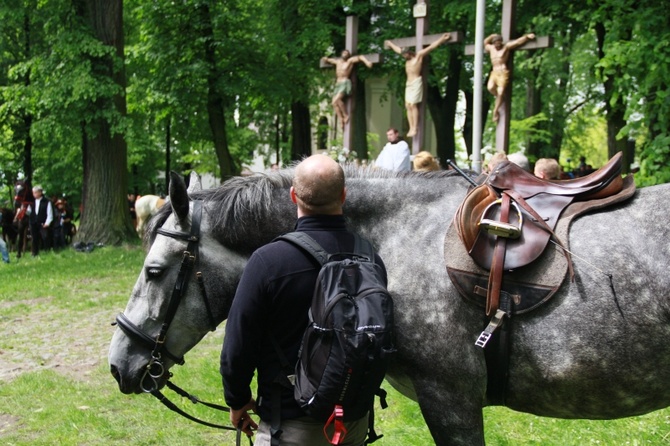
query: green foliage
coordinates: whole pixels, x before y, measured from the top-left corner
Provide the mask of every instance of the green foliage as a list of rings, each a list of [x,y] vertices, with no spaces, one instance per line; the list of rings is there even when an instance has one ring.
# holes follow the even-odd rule
[[[523,148],[527,142],[531,142],[550,143],[550,132],[540,127],[542,123],[546,122],[547,118],[542,112],[537,115],[520,120],[512,120],[510,124],[510,153],[516,151],[523,149]]]
[[[405,76],[402,58],[382,48],[383,40],[414,35],[413,2],[379,1],[258,0],[157,2],[130,0],[124,1],[125,60],[99,41],[78,13],[83,3],[48,0],[16,0],[0,4],[0,177],[3,192],[26,167],[25,152],[30,147],[35,179],[51,193],[65,194],[78,203],[82,187],[82,131],[90,138],[99,131],[95,124],[102,118],[127,141],[129,185],[143,194],[161,186],[168,145],[173,170],[185,170],[188,166],[220,177],[221,162],[215,153],[208,103],[214,97],[220,100],[228,147],[237,169],[260,153],[268,166],[279,158],[283,164],[290,162],[293,124],[291,108],[297,101],[310,107],[315,120],[319,103],[329,100],[333,72],[318,68],[319,57],[338,54],[343,47],[346,14],[359,16],[359,53],[381,53],[386,59],[371,70],[358,70],[361,80],[374,75],[388,79],[388,88],[402,101]],[[595,166],[602,164],[607,145],[605,105],[623,107],[626,123],[617,137],[635,140],[640,171],[637,181],[646,184],[668,181],[670,166],[667,155],[670,127],[670,9],[662,2],[622,0],[575,2],[560,0],[549,3],[524,1],[517,4],[516,30],[551,36],[555,44],[549,49],[519,53],[515,56],[512,113],[512,151],[522,147],[534,156],[560,155],[562,162],[584,155]],[[465,94],[472,91],[473,58],[462,54],[462,45],[474,43],[475,2],[437,0],[430,2],[430,32],[461,31],[463,42],[431,55],[432,74],[428,79],[445,98],[460,92],[445,91],[455,57],[463,61],[458,86]],[[126,70],[127,119],[109,103],[122,90],[109,75]],[[500,30],[501,8],[500,1],[487,5],[486,34]],[[601,23],[605,28],[604,54],[598,54],[594,29]],[[538,94],[539,109],[528,111],[528,90]],[[495,129],[487,118],[484,141],[492,145]],[[605,98],[604,82],[611,82],[611,94]],[[485,73],[491,66],[485,57]]]

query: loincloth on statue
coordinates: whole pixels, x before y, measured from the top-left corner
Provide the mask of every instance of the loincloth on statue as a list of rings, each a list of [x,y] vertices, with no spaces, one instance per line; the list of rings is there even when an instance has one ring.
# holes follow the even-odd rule
[[[504,89],[507,86],[509,78],[509,70],[492,70],[490,74],[490,81],[494,83],[496,86]]]
[[[511,314],[521,314],[529,312],[539,307],[550,299],[568,277],[568,260],[560,247],[553,243],[549,243],[544,251],[537,259],[525,266],[504,273],[501,291],[511,297]],[[453,222],[446,233],[444,248],[446,266],[450,279],[465,300],[483,308],[485,307],[489,278],[489,270],[481,267],[472,259],[459,235]],[[624,179],[624,189],[618,195],[582,202],[574,202],[563,211],[554,229],[555,235],[565,247],[569,249],[568,235],[571,222],[582,214],[604,208],[616,203],[622,202],[632,197],[635,191],[635,186],[631,175]]]
[[[419,76],[411,82],[406,83],[405,96],[405,102],[411,104],[417,104],[422,102],[423,88],[422,77]]]
[[[341,94],[345,96],[349,96],[351,94],[352,88],[352,83],[350,79],[346,79],[346,80],[339,82],[336,83],[334,89],[334,96]]]

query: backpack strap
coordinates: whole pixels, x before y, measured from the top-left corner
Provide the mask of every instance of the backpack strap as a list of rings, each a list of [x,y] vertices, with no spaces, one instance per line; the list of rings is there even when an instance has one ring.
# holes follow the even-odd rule
[[[375,251],[371,243],[366,239],[360,236],[356,233],[354,233],[355,239],[354,249],[354,253],[358,256],[362,256],[367,258],[370,262],[374,262],[375,258]]]
[[[283,240],[293,244],[309,254],[321,265],[327,263],[331,255],[317,242],[310,236],[304,232],[291,232],[277,237],[275,240]],[[354,247],[353,254],[367,259],[371,262],[374,262],[375,256],[375,250],[370,242],[356,233],[353,233],[354,237]]]
[[[303,232],[291,232],[275,238],[275,240],[284,240],[300,248],[312,256],[320,265],[327,264],[330,254],[310,236]]]

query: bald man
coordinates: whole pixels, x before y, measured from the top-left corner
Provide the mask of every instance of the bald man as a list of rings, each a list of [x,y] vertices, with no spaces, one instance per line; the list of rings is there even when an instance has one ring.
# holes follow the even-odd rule
[[[273,380],[282,373],[282,365],[270,338],[274,338],[290,364],[296,364],[303,334],[308,324],[308,313],[318,274],[320,269],[309,255],[287,241],[278,240],[261,247],[251,255],[240,280],[226,324],[220,369],[223,380],[225,400],[231,409],[230,418],[234,427],[240,425],[247,436],[257,429],[255,446],[271,446],[272,403],[273,391],[278,385]],[[340,165],[326,155],[313,155],[300,163],[296,168],[289,195],[296,208],[298,218],[295,230],[307,233],[328,252],[354,252],[354,234],[346,229],[343,210],[346,194],[344,174]],[[293,388],[279,387],[281,394],[280,412],[281,446],[295,445],[326,446],[330,444],[323,432],[324,423],[307,416],[295,401]],[[368,415],[358,420],[345,422],[347,433],[342,444],[346,446],[361,446],[367,435]],[[255,371],[257,371],[258,395],[254,399],[250,386]],[[252,411],[261,416],[259,425],[248,414]],[[386,281],[386,271],[380,257],[374,260],[381,266]]]

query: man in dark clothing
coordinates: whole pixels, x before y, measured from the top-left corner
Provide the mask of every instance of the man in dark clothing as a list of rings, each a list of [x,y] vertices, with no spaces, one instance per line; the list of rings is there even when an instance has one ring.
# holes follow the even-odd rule
[[[33,256],[37,256],[41,248],[47,249],[51,249],[51,224],[53,220],[53,208],[50,200],[43,196],[43,190],[41,186],[36,186],[32,189],[35,202],[32,206],[30,217],[31,245]]]
[[[251,256],[242,276],[226,324],[224,343],[221,355],[221,371],[226,402],[231,408],[230,420],[236,427],[241,421],[243,431],[249,435],[258,428],[255,446],[270,446],[271,400],[275,378],[282,372],[280,362],[270,338],[275,338],[286,357],[293,365],[297,360],[303,333],[308,323],[308,313],[318,273],[320,268],[309,255],[287,241],[276,241],[260,248]],[[314,155],[301,162],[296,168],[290,195],[297,208],[298,220],[295,231],[305,231],[329,252],[353,252],[354,235],[346,229],[342,208],[346,194],[343,171],[337,163],[325,155]],[[294,399],[292,389],[282,389],[281,402],[281,446],[296,445],[329,445],[323,433],[323,423],[306,416]],[[361,419],[346,424],[347,432],[344,445],[362,445],[367,435],[367,415]],[[250,384],[257,369],[258,398],[253,399]],[[249,417],[249,411],[255,411],[261,418],[260,427]],[[381,265],[386,279],[382,261],[378,257],[374,260]]]

